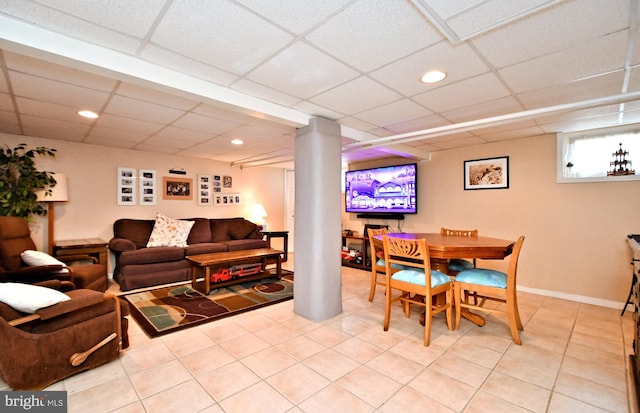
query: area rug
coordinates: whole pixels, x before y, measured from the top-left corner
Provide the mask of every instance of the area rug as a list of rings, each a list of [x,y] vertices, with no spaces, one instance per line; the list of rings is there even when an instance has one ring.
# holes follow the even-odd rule
[[[123,296],[129,303],[131,315],[149,337],[155,337],[216,320],[293,299],[293,273],[287,270],[282,270],[282,279],[270,278],[232,285],[216,289],[212,289],[209,295],[205,295],[198,291],[191,288],[191,283],[161,287],[154,289],[130,294]]]

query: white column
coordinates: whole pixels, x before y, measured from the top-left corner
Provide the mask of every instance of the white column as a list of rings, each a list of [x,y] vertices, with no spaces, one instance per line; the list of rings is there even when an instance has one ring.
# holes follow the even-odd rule
[[[294,310],[298,314],[312,320],[323,320],[342,313],[341,276],[341,261],[340,257],[341,241],[341,187],[340,182],[341,160],[341,142],[340,127],[336,122],[314,117],[307,126],[297,131],[295,150],[295,219]]]

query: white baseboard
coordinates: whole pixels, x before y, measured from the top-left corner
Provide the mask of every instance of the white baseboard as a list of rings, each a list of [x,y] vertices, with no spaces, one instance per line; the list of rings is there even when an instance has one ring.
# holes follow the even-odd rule
[[[565,293],[556,291],[539,289],[522,286],[518,286],[517,289],[524,292],[551,297],[557,298],[588,304],[610,308],[620,309],[620,312],[625,304],[626,303],[609,300],[600,299],[591,297]]]

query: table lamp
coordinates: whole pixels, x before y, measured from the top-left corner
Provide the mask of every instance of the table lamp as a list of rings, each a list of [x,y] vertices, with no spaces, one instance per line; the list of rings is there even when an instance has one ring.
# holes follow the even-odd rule
[[[56,181],[56,185],[51,188],[51,194],[46,196],[47,190],[45,189],[36,192],[38,202],[47,202],[48,232],[48,252],[51,256],[53,254],[54,216],[54,202],[64,202],[68,201],[67,181],[65,175],[57,173],[54,173],[54,178]]]
[[[252,222],[253,222],[258,225],[262,225],[262,231],[266,231],[267,230],[267,226],[265,221],[265,217],[267,217],[267,213],[262,204],[255,204],[252,209]]]

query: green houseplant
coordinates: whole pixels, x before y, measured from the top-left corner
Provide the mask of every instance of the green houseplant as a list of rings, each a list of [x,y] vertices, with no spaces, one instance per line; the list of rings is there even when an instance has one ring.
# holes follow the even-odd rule
[[[12,149],[6,146],[0,148],[0,216],[18,216],[28,219],[32,214],[39,215],[47,215],[47,209],[37,201],[37,191],[44,190],[49,194],[56,183],[52,172],[40,171],[36,168],[35,161],[37,155],[54,157],[57,150],[38,146],[34,149],[28,149],[26,144],[19,144]]]

